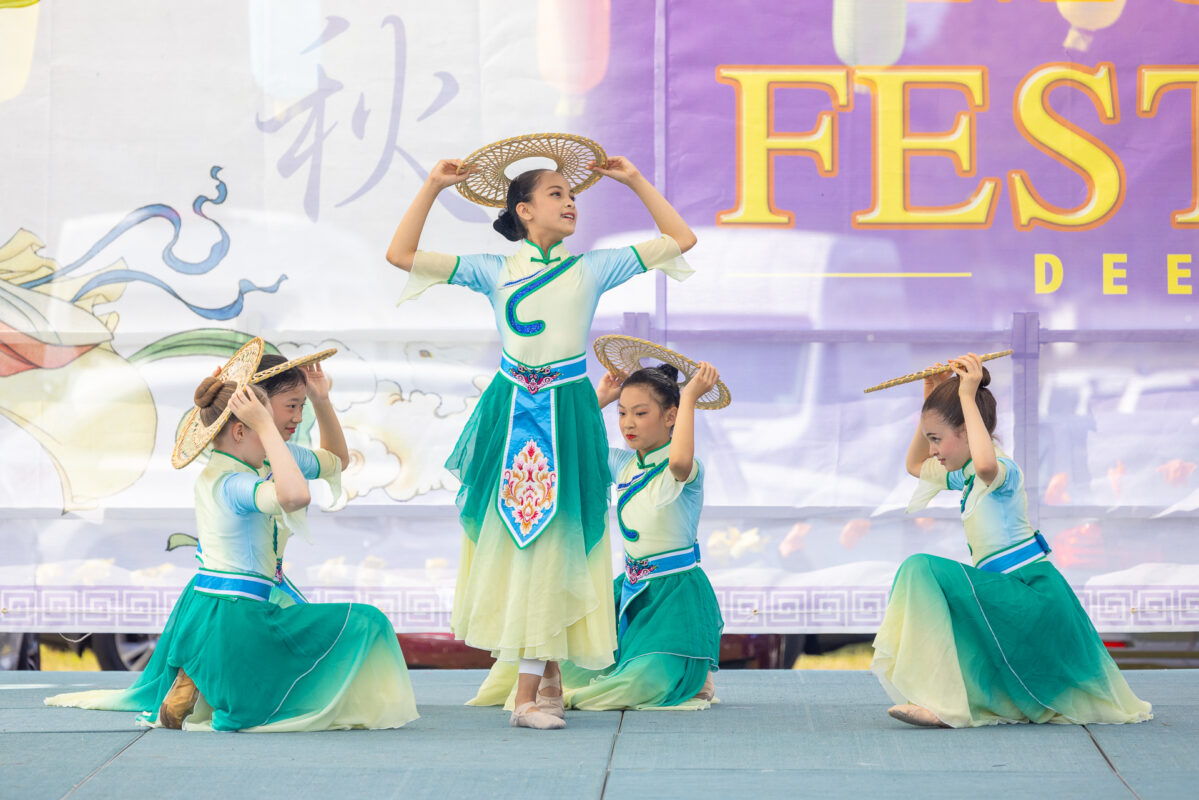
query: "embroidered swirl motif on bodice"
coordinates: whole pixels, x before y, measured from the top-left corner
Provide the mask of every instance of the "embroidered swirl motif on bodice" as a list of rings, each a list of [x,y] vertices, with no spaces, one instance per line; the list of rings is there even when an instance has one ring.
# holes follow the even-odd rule
[[[522,336],[535,336],[543,332],[545,328],[545,321],[537,320],[530,322],[523,322],[517,316],[517,306],[531,295],[559,276],[572,266],[578,260],[579,256],[571,256],[558,265],[535,276],[511,295],[505,305],[505,316],[507,324],[513,331]]]
[[[637,493],[644,489],[653,479],[667,468],[669,461],[663,461],[632,478],[629,482],[618,486],[619,497],[617,508],[617,517],[622,536],[629,541],[637,541],[640,537],[640,533],[628,527],[624,521],[622,513],[625,507]]]

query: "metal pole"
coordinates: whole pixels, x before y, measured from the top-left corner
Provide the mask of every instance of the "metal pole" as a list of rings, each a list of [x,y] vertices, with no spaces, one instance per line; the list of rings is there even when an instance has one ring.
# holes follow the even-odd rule
[[[1039,363],[1040,329],[1038,312],[1014,312],[1012,326],[1013,372],[1014,451],[1013,456],[1023,471],[1029,501],[1028,506],[1029,520],[1034,527],[1039,526],[1039,514],[1041,502],[1041,489],[1039,481]]]

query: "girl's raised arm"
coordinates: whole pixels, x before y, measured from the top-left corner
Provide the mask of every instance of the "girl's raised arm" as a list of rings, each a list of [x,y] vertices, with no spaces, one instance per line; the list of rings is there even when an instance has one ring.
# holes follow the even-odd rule
[[[588,165],[589,169],[611,178],[630,187],[646,207],[659,231],[670,236],[684,253],[693,247],[698,239],[681,216],[653,185],[649,180],[644,177],[627,158],[616,156],[608,159],[606,166],[601,168],[594,160]]]
[[[959,393],[971,456],[977,477],[989,486],[998,474],[998,465],[990,434],[978,408],[976,394],[983,376],[982,362],[976,354],[970,353],[951,362],[955,372],[959,377]]]
[[[458,159],[446,159],[437,162],[398,225],[387,251],[386,257],[389,263],[406,271],[411,270],[423,228],[428,214],[441,190],[465,180],[472,171],[470,167],[458,173],[462,161]]]
[[[605,373],[596,389],[597,403],[601,409],[618,399],[620,394],[622,384],[622,380],[611,373]]]
[[[320,447],[336,455],[339,459],[343,470],[349,466],[349,453],[343,430],[330,399],[331,381],[323,372],[322,365],[318,362],[302,367],[305,379],[306,393],[311,402],[320,432]]]
[[[270,411],[265,408],[250,387],[246,386],[232,396],[228,404],[234,416],[258,434],[271,465],[278,504],[286,513],[306,507],[311,501],[308,484],[278,431]]]
[[[699,398],[714,386],[719,378],[717,370],[707,362],[700,362],[698,371],[683,388],[680,393],[680,400],[673,431],[669,453],[669,468],[676,481],[687,481],[693,469],[694,453],[694,423],[695,405]]]
[[[916,429],[908,450],[905,463],[907,471],[914,477],[920,477],[924,461],[929,457],[929,444],[924,435],[920,416],[918,416]],[[923,396],[925,401],[938,385],[949,378],[950,373],[937,373],[925,378],[923,384]],[[939,367],[943,365],[939,362],[933,366]]]

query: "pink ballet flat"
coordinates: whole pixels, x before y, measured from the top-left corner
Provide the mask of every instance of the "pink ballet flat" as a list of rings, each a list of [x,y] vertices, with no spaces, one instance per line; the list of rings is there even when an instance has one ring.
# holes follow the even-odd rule
[[[561,675],[560,673],[551,679],[543,677],[539,685],[536,696],[536,705],[539,711],[551,715],[560,719],[564,719],[564,701],[562,689]],[[554,694],[546,694],[546,689],[556,693]]]
[[[539,730],[563,729],[567,726],[564,720],[538,709],[535,702],[526,702],[514,710],[510,718],[510,726],[515,727],[524,727]]]
[[[914,726],[938,728],[948,728],[952,727],[943,722],[931,711],[923,707],[912,704],[895,705],[888,710],[888,714],[898,720]]]

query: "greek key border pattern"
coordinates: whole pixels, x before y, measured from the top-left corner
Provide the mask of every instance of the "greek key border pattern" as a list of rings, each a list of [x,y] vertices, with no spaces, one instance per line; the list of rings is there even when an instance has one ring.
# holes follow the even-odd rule
[[[72,587],[0,587],[0,631],[72,631],[85,632],[162,630],[181,588],[114,586]],[[715,589],[728,632],[875,631],[883,618],[890,589],[877,587],[719,587]],[[1199,586],[1107,586],[1074,588],[1080,602],[1100,631],[1199,630]],[[443,631],[449,629],[450,615],[445,592],[432,587],[301,587],[311,602],[357,602],[379,606],[399,631]]]

